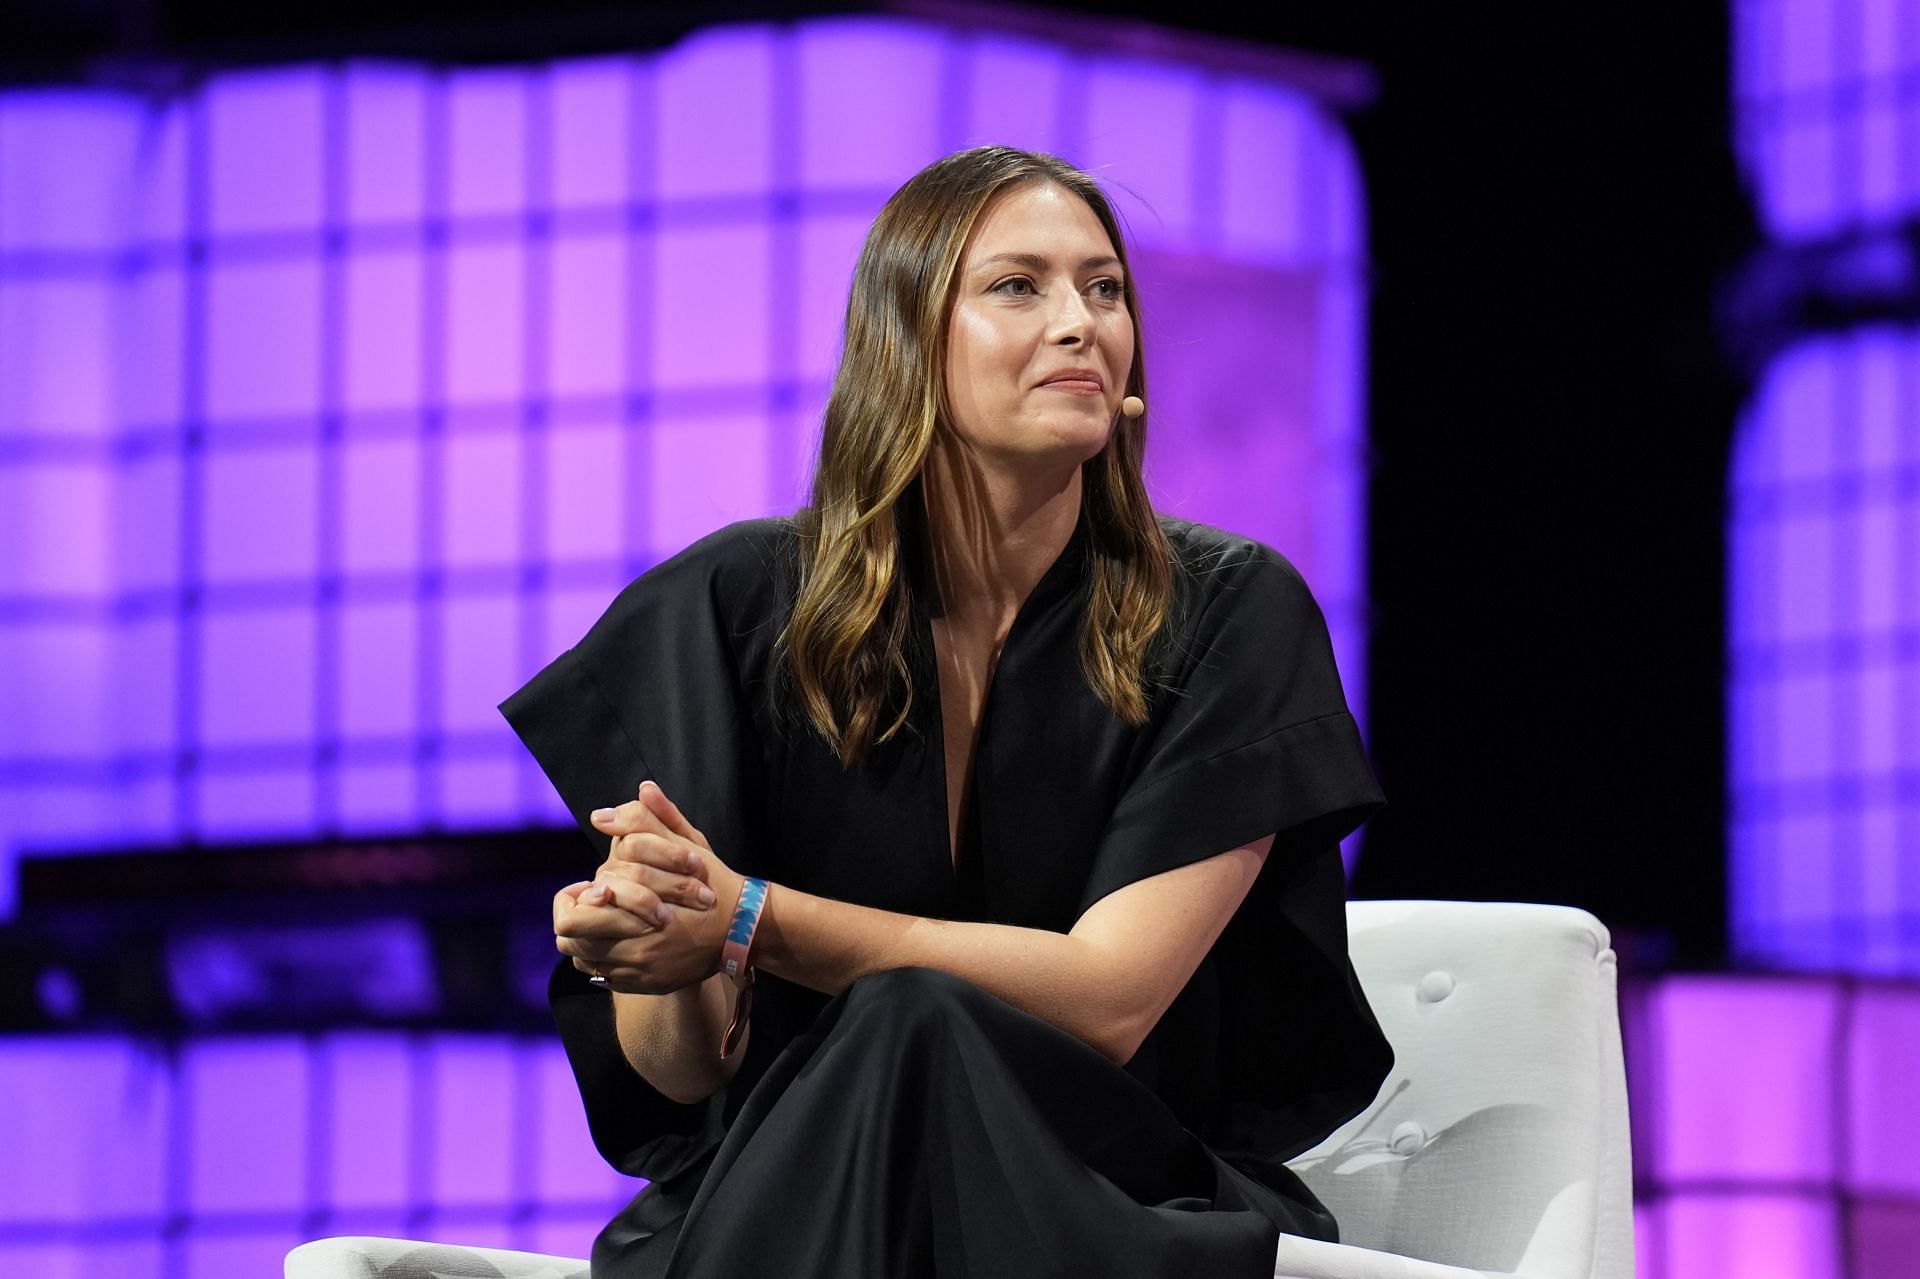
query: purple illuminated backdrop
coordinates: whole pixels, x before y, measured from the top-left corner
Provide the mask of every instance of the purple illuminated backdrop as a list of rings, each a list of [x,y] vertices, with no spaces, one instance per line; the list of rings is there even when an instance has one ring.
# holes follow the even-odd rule
[[[1060,151],[1112,182],[1137,239],[1155,384],[1151,478],[1162,509],[1235,527],[1276,544],[1299,563],[1327,607],[1351,695],[1361,696],[1361,211],[1353,161],[1339,127],[1306,96],[1269,77],[905,22],[864,20],[713,31],[660,56],[449,73],[383,64],[216,75],[200,92],[153,103],[97,90],[11,94],[0,102],[0,466],[0,846],[18,851],[129,838],[153,843],[506,826],[559,819],[557,805],[492,706],[579,633],[628,577],[724,521],[792,508],[800,498],[855,249],[884,195],[933,155],[990,138]]]
[[[1737,961],[1811,975],[1770,981],[1677,983],[1653,996],[1638,1019],[1636,1150],[1641,1192],[1640,1242],[1651,1274],[1877,1278],[1911,1275],[1920,1240],[1920,1097],[1911,1082],[1920,1053],[1920,860],[1920,330],[1878,325],[1795,340],[1772,362],[1741,417],[1729,479],[1728,729],[1730,930]],[[1767,237],[1782,245],[1886,234],[1920,212],[1920,12],[1904,0],[1732,0],[1735,147]]]
[[[1743,416],[1730,482],[1730,922],[1739,957],[1772,966],[1920,976],[1920,329],[1877,327],[1798,341],[1775,361]],[[1890,232],[1920,215],[1920,11],[1898,0],[1739,0],[1734,4],[1736,148],[1769,237],[1795,243]]]
[[[1056,148],[1130,189],[1156,367],[1156,488],[1164,508],[1245,528],[1296,557],[1329,607],[1352,692],[1359,694],[1360,197],[1339,131],[1299,93],[1263,77],[914,24],[833,23],[710,33],[659,57],[456,74],[371,64],[214,77],[201,92],[152,103],[98,90],[0,95],[0,861],[32,847],[511,825],[554,816],[546,792],[493,721],[492,700],[578,631],[623,579],[720,521],[793,504],[854,244],[883,193],[931,154],[987,138]],[[293,1239],[352,1229],[579,1252],[621,1187],[587,1150],[572,1089],[553,1044],[485,1036],[324,1034],[153,1045],[122,1039],[13,1039],[0,1048],[0,1264],[27,1274],[270,1272]],[[1873,780],[1916,768],[1914,649],[1916,339],[1880,331],[1813,346],[1784,360],[1749,414],[1733,481],[1735,930],[1750,957],[1900,970],[1914,938],[1912,795]],[[1640,991],[1629,1011],[1644,1276],[1896,1275],[1918,1239],[1920,1121],[1905,1065],[1920,1054],[1920,1006],[1900,987],[1792,980],[1680,980]],[[1920,64],[1920,33],[1894,0],[1740,0],[1741,150],[1774,233],[1794,238],[1920,206],[1920,100],[1894,73]],[[1250,396],[1209,369],[1268,368],[1273,384]]]
[[[1911,1064],[1920,1058],[1920,990],[1910,984],[1806,977],[1676,977],[1627,990],[1624,1002],[1636,1167],[1636,1238],[1642,1279],[1907,1279],[1920,1246],[1920,1161],[1912,1157],[1920,1122]]]
[[[1338,123],[1247,49],[1226,60],[1095,49],[917,22],[861,20],[713,30],[659,55],[464,72],[369,63],[214,75],[194,91],[154,100],[95,88],[0,94],[0,884],[33,850],[502,827],[563,819],[492,706],[580,632],[627,578],[726,520],[792,508],[800,498],[855,248],[884,195],[929,159],[961,145],[1000,140],[1061,152],[1113,184],[1136,239],[1156,391],[1151,482],[1163,510],[1246,530],[1294,557],[1326,606],[1356,710],[1362,691],[1362,209],[1353,159]],[[0,1047],[0,1268],[25,1273],[271,1273],[286,1245],[311,1235],[364,1230],[581,1252],[620,1189],[591,1152],[555,1046],[494,1037],[326,1035],[152,1045],[121,1039],[12,1040]]]

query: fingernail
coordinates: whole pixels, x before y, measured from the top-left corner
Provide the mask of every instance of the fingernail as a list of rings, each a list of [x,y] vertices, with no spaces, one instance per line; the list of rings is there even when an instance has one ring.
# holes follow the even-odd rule
[[[602,808],[591,811],[590,818],[593,822],[601,822],[609,820],[614,816],[614,810],[610,808]]]
[[[610,896],[609,888],[603,884],[595,884],[584,893],[583,897],[589,900],[591,904],[604,904]]]
[[[650,778],[642,782],[640,788],[641,792],[645,792],[650,787],[656,791],[660,789]]]
[[[710,888],[702,885],[696,893],[696,898],[702,908],[712,907],[716,897]]]
[[[670,924],[674,916],[674,909],[671,904],[662,902],[656,913],[659,924],[664,927]]]
[[[688,853],[687,858],[687,868],[689,874],[701,875],[703,863],[698,853]]]

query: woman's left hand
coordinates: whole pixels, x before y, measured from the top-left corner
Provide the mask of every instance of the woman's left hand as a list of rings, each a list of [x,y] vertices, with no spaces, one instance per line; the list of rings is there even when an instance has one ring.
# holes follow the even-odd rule
[[[713,973],[718,963],[718,949],[704,945],[690,924],[712,912],[690,910],[678,912],[667,925],[656,922],[648,907],[658,901],[630,881],[616,879],[572,884],[556,893],[552,907],[557,948],[569,957],[577,970],[602,979],[610,989],[620,993],[661,995],[699,984]]]
[[[597,872],[593,884],[583,887],[576,897],[585,905],[617,905],[619,898],[631,896],[625,882],[658,889],[667,883],[683,883],[686,875],[705,882],[714,895],[714,907],[704,910],[665,908],[670,916],[651,941],[664,967],[683,971],[694,956],[666,955],[670,941],[699,951],[709,972],[719,969],[720,954],[744,880],[721,860],[705,837],[653,781],[643,783],[635,801],[591,814],[594,827],[612,838],[610,854]]]

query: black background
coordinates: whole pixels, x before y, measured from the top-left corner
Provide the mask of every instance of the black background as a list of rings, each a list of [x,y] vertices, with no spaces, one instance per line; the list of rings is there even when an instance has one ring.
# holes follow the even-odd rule
[[[1370,744],[1392,804],[1371,826],[1356,895],[1540,900],[1581,904],[1611,924],[1630,963],[1712,965],[1724,954],[1723,643],[1723,487],[1733,417],[1744,391],[1713,329],[1715,287],[1758,243],[1728,147],[1728,18],[1723,3],[1447,5],[1324,0],[1243,10],[1141,3],[1057,4],[1054,9],[1135,18],[1367,62],[1379,73],[1378,98],[1348,116],[1363,162],[1371,214],[1371,593],[1374,604]],[[853,5],[584,4],[547,0],[386,3],[299,0],[240,8],[197,0],[11,0],[0,13],[0,80],[21,83],[121,77],[130,69],[376,53],[466,61],[532,58],[659,45],[704,22],[847,10]]]

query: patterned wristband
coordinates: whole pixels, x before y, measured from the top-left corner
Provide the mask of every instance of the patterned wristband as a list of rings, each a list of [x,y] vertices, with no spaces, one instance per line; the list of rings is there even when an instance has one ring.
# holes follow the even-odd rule
[[[743,884],[723,948],[721,970],[738,985],[746,984],[746,975],[750,969],[750,950],[753,938],[766,902],[769,886],[766,880],[748,877]]]
[[[723,1061],[732,1055],[744,1034],[751,1013],[754,975],[750,962],[751,944],[766,902],[769,886],[766,880],[749,878],[744,881],[739,899],[723,948],[721,969],[736,985],[736,1000],[732,1016],[722,1038],[720,1056]]]

